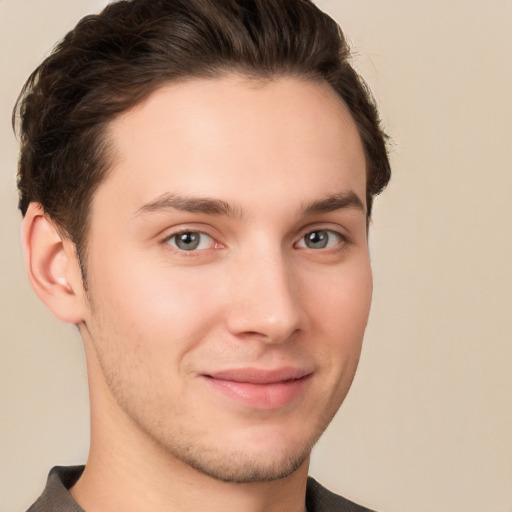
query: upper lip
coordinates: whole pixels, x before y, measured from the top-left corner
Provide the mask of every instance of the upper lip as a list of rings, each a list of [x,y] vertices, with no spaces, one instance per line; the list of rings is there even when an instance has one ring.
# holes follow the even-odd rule
[[[257,384],[269,384],[300,379],[312,373],[312,371],[304,368],[296,367],[285,367],[274,369],[263,369],[249,367],[245,368],[239,368],[222,370],[204,374],[207,377],[216,379],[242,383]]]

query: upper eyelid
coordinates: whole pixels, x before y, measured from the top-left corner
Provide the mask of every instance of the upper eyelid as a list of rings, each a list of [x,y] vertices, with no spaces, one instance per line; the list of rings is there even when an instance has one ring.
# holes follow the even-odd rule
[[[321,223],[317,225],[310,225],[306,226],[300,230],[296,240],[298,241],[308,234],[317,231],[328,231],[336,234],[340,236],[344,240],[349,240],[349,235],[348,230],[343,228],[343,227],[338,225],[334,226],[331,224],[326,226],[326,225]]]
[[[330,228],[317,228],[315,229],[310,229],[303,232],[297,239],[296,243],[304,239],[305,236],[309,234],[321,231],[332,233],[338,236],[343,242],[347,242],[348,240],[348,236],[338,230]]]
[[[182,229],[180,230],[174,231],[170,233],[163,237],[163,241],[166,241],[185,233],[195,233],[199,234],[204,235],[213,240],[214,241],[216,241],[215,237],[208,233],[204,231],[196,229]]]
[[[206,232],[202,230],[196,229],[179,229],[168,234],[165,238],[171,238],[178,235],[186,233],[196,233],[203,234],[212,238],[214,238]]]
[[[189,226],[185,225],[185,226],[168,228],[161,230],[159,235],[157,237],[164,241],[169,239],[180,234],[187,233],[198,233],[206,235],[215,240],[217,240],[217,235],[211,233],[212,230],[210,226],[202,225],[201,227],[193,226]]]
[[[214,237],[206,232],[205,231],[188,229],[184,229],[184,230],[175,231],[169,234],[165,237],[163,238],[168,239],[169,239],[182,234],[189,233],[195,233],[208,236],[210,238],[214,239]]]

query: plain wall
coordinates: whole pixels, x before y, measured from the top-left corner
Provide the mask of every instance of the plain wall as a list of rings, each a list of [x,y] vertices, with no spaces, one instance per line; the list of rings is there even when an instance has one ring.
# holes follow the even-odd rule
[[[317,2],[339,21],[357,50],[356,62],[378,99],[385,126],[392,138],[393,181],[377,202],[370,235],[375,281],[374,302],[358,374],[348,398],[314,452],[311,473],[333,490],[381,512],[512,512],[512,232],[511,228],[512,104],[512,2],[508,0],[454,0],[415,2],[408,0],[325,0]],[[51,465],[84,463],[88,446],[88,408],[85,370],[80,340],[74,328],[55,321],[32,293],[24,273],[19,237],[20,225],[15,186],[17,144],[10,127],[10,112],[24,80],[51,48],[82,15],[99,10],[107,2],[99,0],[0,0],[0,232],[0,512],[23,510],[40,494]]]

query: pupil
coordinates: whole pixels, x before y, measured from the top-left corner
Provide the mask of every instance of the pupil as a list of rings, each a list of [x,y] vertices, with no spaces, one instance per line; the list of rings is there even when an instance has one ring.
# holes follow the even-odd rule
[[[324,231],[316,231],[318,232],[313,232],[308,235],[308,246],[312,248],[323,248],[327,245],[328,239],[328,234]]]
[[[190,232],[186,233],[183,233],[178,236],[176,242],[177,246],[181,249],[186,250],[192,250],[196,248],[199,244],[199,236],[197,233]]]

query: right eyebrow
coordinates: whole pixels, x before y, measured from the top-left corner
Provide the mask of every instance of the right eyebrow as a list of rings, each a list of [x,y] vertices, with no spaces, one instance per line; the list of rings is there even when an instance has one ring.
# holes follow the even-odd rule
[[[211,215],[223,215],[231,217],[241,217],[241,208],[234,206],[227,202],[219,199],[207,197],[183,196],[169,193],[165,193],[152,201],[143,205],[137,210],[135,215],[138,216],[150,213],[156,213],[171,209],[193,213],[201,213]]]

